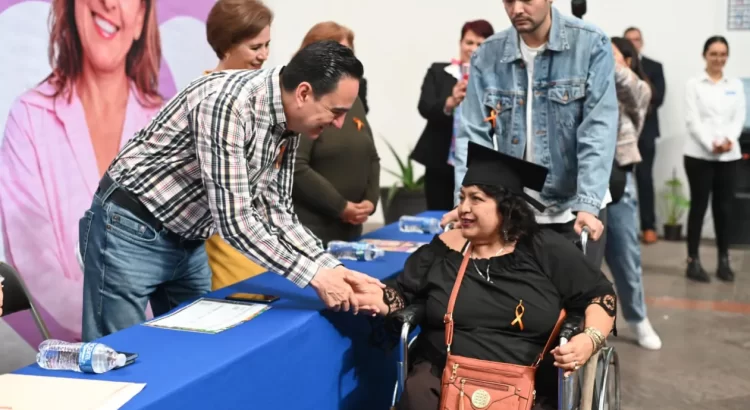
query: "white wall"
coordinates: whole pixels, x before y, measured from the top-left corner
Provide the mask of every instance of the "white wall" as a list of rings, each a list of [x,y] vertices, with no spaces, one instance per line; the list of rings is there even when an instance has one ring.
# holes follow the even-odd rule
[[[368,83],[369,119],[376,133],[388,139],[405,157],[416,142],[424,124],[416,109],[422,78],[433,61],[446,61],[457,56],[459,31],[464,21],[480,18],[488,19],[498,31],[509,27],[502,0],[464,0],[459,3],[445,0],[382,0],[374,1],[322,0],[311,2],[295,2],[292,9],[290,0],[266,0],[276,13],[273,29],[271,64],[283,64],[298,47],[306,31],[315,23],[326,20],[333,20],[354,29],[356,53],[363,62]],[[620,35],[627,26],[635,25],[642,29],[645,40],[644,53],[664,63],[667,86],[666,102],[660,112],[663,136],[659,141],[655,169],[655,186],[660,189],[675,167],[683,180],[681,141],[685,134],[682,112],[684,83],[703,68],[701,53],[703,43],[711,34],[727,35],[732,53],[726,70],[729,75],[750,76],[750,32],[726,32],[726,0],[706,2],[697,0],[588,0],[588,13],[584,18],[595,23],[611,35]],[[396,163],[382,142],[377,142],[383,167],[396,168]],[[563,13],[570,14],[570,0],[559,0],[554,3]],[[383,185],[390,185],[395,179],[383,171],[381,178]],[[705,236],[714,236],[710,216],[706,221]]]

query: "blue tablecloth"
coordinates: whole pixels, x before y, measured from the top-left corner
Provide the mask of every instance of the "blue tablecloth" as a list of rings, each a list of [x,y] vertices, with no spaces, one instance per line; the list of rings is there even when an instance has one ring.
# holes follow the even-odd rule
[[[215,335],[175,331],[137,325],[98,340],[119,351],[139,353],[136,364],[100,375],[44,370],[34,364],[15,372],[21,374],[146,383],[146,388],[122,409],[182,409],[386,409],[389,404],[396,376],[395,352],[385,351],[371,343],[371,323],[377,323],[366,317],[326,311],[312,288],[300,289],[279,275],[266,273],[213,293],[206,297],[221,298],[235,292],[266,293],[282,297],[270,309],[249,322]],[[386,253],[385,257],[371,262],[345,262],[346,266],[382,280],[391,277],[401,270],[408,255],[403,253]],[[432,235],[401,233],[395,223],[366,235],[366,238],[403,240],[430,242]],[[421,214],[439,218],[442,212]]]

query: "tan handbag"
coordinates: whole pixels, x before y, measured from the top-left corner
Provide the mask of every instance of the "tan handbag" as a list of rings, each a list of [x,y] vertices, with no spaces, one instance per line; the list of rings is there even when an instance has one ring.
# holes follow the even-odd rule
[[[565,317],[565,311],[561,310],[559,318],[542,352],[531,366],[525,366],[475,359],[453,355],[450,350],[453,336],[453,312],[457,295],[472,252],[470,246],[465,255],[459,270],[449,301],[448,310],[444,317],[447,352],[446,365],[442,373],[440,410],[467,410],[471,409],[504,410],[530,410],[535,402],[535,372],[544,355],[550,348],[559,331]]]

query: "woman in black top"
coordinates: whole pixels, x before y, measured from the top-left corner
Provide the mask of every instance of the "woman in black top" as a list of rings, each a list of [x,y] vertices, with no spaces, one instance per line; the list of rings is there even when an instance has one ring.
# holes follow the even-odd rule
[[[460,45],[460,59],[449,63],[434,63],[428,70],[423,82],[418,106],[419,114],[428,121],[411,156],[412,159],[425,166],[425,191],[427,206],[430,210],[449,210],[454,208],[454,168],[449,162],[449,155],[453,137],[453,129],[454,111],[464,98],[467,81],[461,77],[462,65],[468,65],[472,54],[487,37],[493,35],[494,30],[490,23],[484,20],[470,21],[462,27]]]
[[[469,150],[469,167],[463,183],[459,208],[462,227],[437,236],[410,256],[394,287],[383,289],[373,287],[366,302],[376,306],[382,314],[389,314],[411,304],[424,304],[426,315],[415,351],[414,366],[406,382],[405,390],[399,404],[400,409],[437,409],[440,393],[440,375],[444,366],[446,351],[443,319],[466,245],[472,243],[473,253],[455,302],[452,353],[460,356],[530,366],[541,352],[563,308],[570,314],[585,314],[585,332],[573,337],[565,347],[553,350],[554,360],[548,355],[537,373],[537,397],[535,409],[557,409],[557,374],[553,365],[566,370],[574,370],[585,363],[603,339],[614,327],[616,303],[613,287],[600,270],[589,262],[575,245],[556,232],[537,229],[534,214],[525,201],[541,206],[523,192],[523,188],[542,189],[547,169],[470,143]],[[515,320],[521,306],[523,310],[519,320]]]

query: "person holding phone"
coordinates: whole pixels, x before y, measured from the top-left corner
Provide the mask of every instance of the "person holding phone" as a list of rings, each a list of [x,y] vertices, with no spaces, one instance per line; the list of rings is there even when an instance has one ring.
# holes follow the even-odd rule
[[[434,62],[427,71],[422,84],[418,107],[419,114],[426,120],[424,129],[410,157],[415,161],[425,166],[424,186],[427,210],[445,211],[453,208],[454,186],[454,171],[451,152],[454,140],[454,118],[458,113],[457,109],[464,98],[466,91],[465,67],[468,67],[472,55],[485,39],[495,34],[493,26],[487,20],[475,20],[467,22],[462,26],[457,59],[451,59],[451,63],[443,62]]]

